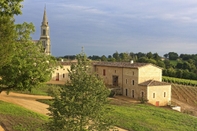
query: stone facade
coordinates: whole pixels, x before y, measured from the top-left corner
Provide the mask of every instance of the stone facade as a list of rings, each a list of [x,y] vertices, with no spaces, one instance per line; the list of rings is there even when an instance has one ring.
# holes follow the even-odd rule
[[[98,63],[94,63],[94,69],[97,74],[104,80],[105,84],[115,87],[116,89],[118,88],[122,91],[122,95],[130,97],[135,99],[139,99],[143,98],[149,101],[147,102],[149,103],[158,106],[163,106],[168,105],[171,100],[171,85],[167,83],[162,82],[162,69],[158,67],[151,64],[141,63],[131,63],[111,62],[102,62]]]
[[[158,106],[165,106],[169,104],[171,100],[171,85],[162,81],[162,70],[161,68],[151,64],[143,63],[132,63],[132,64],[128,62],[95,62],[97,63],[93,63],[93,72],[96,72],[97,75],[102,78],[105,84],[120,90],[122,95],[125,96],[135,99],[139,99],[143,98],[148,101],[148,103]],[[77,62],[61,62],[62,67],[57,67],[52,74],[52,81],[56,81],[60,83],[64,83],[68,81],[69,80],[68,71],[70,68],[71,64],[75,64]]]

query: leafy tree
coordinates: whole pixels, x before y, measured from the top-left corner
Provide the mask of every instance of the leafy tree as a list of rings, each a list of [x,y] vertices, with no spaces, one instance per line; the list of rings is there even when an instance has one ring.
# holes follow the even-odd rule
[[[159,62],[158,60],[156,65],[158,65],[160,67],[165,68],[165,65],[163,61],[159,60]]]
[[[149,59],[153,58],[153,56],[152,52],[147,53],[146,55]]]
[[[77,131],[94,130],[103,131],[111,129],[112,119],[108,115],[111,109],[107,107],[108,100],[107,102],[107,97],[109,93],[108,89],[104,85],[103,81],[96,77],[96,75],[91,72],[91,66],[87,59],[85,54],[82,53],[77,56],[78,63],[71,66],[71,70],[69,70],[69,74],[70,80],[65,86],[60,89],[60,96],[56,96],[53,104],[49,108],[51,120],[48,124],[50,130],[54,131]]]
[[[42,43],[36,43],[32,42],[30,35],[34,31],[34,27],[32,23],[28,24],[29,23],[23,23],[23,24],[15,26],[15,32],[18,36],[14,44],[14,53],[9,64],[4,65],[0,71],[0,77],[1,75],[0,84],[0,92],[4,91],[8,91],[12,89],[15,90],[26,90],[26,89],[30,90],[34,87],[39,87],[44,82],[48,81],[51,77],[51,73],[55,64],[55,58],[48,56],[43,53],[43,48],[41,44]]]
[[[14,32],[15,32],[14,27],[15,29],[14,20],[12,17],[6,16],[1,16],[0,19],[0,62],[1,60],[0,65],[0,69],[1,71],[1,67],[9,63],[14,52],[13,48],[14,46],[13,44],[15,40],[16,36]]]
[[[146,57],[140,57],[137,62],[144,63],[148,63],[148,60],[150,60]]]
[[[177,60],[178,58],[178,54],[174,52],[170,52],[168,53],[169,57],[169,60]]]
[[[118,52],[117,51],[111,56],[114,56],[112,57],[116,59],[116,61],[120,61],[120,57]]]
[[[14,51],[13,48],[13,41],[15,40],[16,36],[14,29],[14,15],[18,15],[22,13],[21,10],[21,6],[22,8],[21,2],[24,0],[0,0],[0,62],[0,69],[1,71],[1,67],[5,65],[5,64],[9,64],[10,61]]]
[[[146,54],[141,52],[138,52],[136,55],[138,59],[142,57],[146,57]]]
[[[0,16],[10,16],[22,14],[21,10],[22,6],[21,3],[23,0],[0,0]]]
[[[120,53],[119,56],[121,60],[121,61],[126,62],[130,61],[131,59],[130,55],[128,54],[130,53]]]
[[[101,61],[107,61],[107,57],[104,55],[101,56]]]
[[[164,60],[165,68],[167,69],[172,68],[172,66],[169,60]]]
[[[164,56],[166,59],[169,58],[169,54],[164,54]]]
[[[157,54],[159,53],[154,53],[153,55],[153,59],[157,60],[155,61],[160,61],[161,59],[159,55]]]
[[[100,56],[95,55],[87,57],[92,60],[100,60],[101,59]]]

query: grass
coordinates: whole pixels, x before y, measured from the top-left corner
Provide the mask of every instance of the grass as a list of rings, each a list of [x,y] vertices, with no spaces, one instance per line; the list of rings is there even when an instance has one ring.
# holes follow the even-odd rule
[[[170,60],[170,63],[174,66],[176,66],[178,62],[177,60]]]
[[[116,126],[126,129],[130,131],[196,131],[197,129],[197,118],[183,113],[177,112],[172,110],[159,107],[152,106],[147,104],[142,104],[122,103],[120,104],[117,102],[112,101],[110,105],[109,105],[112,109],[113,107],[112,115],[112,119],[116,120]],[[1,113],[2,114],[1,110],[4,110],[4,114],[2,115],[11,115],[8,113],[13,112],[11,116],[15,116],[12,118],[16,118],[16,117],[16,113],[18,118],[19,117],[23,119],[23,121],[19,123],[13,122],[12,127],[21,130],[25,129],[26,130],[31,130],[36,124],[36,127],[43,127],[39,124],[45,122],[49,119],[41,116],[33,115],[32,112],[27,114],[24,112],[19,110],[12,107],[8,107],[4,109],[2,108],[2,104],[0,102],[0,115]],[[50,104],[53,102],[50,100],[37,100],[45,103]],[[35,123],[31,123],[32,120],[28,117],[32,115],[34,120],[34,122],[40,121],[42,122]],[[35,91],[37,92],[42,92],[42,88],[36,88],[40,90]],[[0,123],[3,120],[1,114],[0,118]],[[51,89],[53,90],[57,89],[53,87],[55,89]],[[50,86],[46,88],[50,89],[49,88]],[[37,130],[41,130],[40,128]],[[26,116],[25,118],[23,117]]]
[[[51,94],[49,93],[56,92],[57,91],[60,85],[53,85],[47,84],[49,85],[44,85],[41,87],[36,87],[31,89],[33,90],[29,91],[28,90],[22,91],[12,91],[14,92],[26,94],[37,95],[42,95],[47,96]]]
[[[116,126],[126,129],[130,131],[196,131],[197,129],[197,118],[186,114],[174,111],[169,108],[156,107],[151,105],[145,104],[141,104],[127,103],[121,102],[121,103],[114,100],[111,100],[111,104],[108,105],[113,109],[112,114],[112,116],[111,114],[112,119],[116,120]],[[51,104],[52,101],[45,100],[41,100],[42,102]]]
[[[136,131],[196,131],[197,129],[197,118],[195,118],[186,114],[181,113],[167,109],[152,106],[143,104],[130,104],[129,106],[127,105],[110,105],[114,110],[112,114],[113,114],[113,120],[114,118],[117,122],[117,126],[121,127],[125,129]]]
[[[49,119],[50,118],[46,116],[41,114],[36,113],[32,111],[26,109],[17,105],[16,105],[9,103],[1,101],[0,102],[0,124],[5,128],[6,126],[6,130],[10,130],[11,131],[15,130],[20,131],[38,131],[45,130],[43,124],[47,122]]]

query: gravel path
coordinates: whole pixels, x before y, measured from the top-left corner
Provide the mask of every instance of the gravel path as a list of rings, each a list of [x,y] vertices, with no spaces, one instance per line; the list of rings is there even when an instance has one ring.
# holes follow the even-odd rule
[[[8,96],[5,92],[2,92],[0,95],[0,100],[7,102],[12,103],[19,105],[36,112],[38,113],[45,114],[45,115],[50,112],[46,109],[49,107],[47,104],[41,103],[35,100],[38,99],[51,99],[51,97],[47,96],[31,95],[24,94],[14,93],[10,92]]]

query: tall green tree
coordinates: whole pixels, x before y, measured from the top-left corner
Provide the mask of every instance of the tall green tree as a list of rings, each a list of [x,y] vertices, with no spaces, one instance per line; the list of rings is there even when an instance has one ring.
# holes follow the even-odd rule
[[[6,64],[8,64],[10,61],[14,51],[13,48],[13,43],[16,37],[14,29],[14,15],[18,15],[22,13],[21,10],[22,7],[21,2],[24,0],[0,0],[0,62],[0,68]]]
[[[169,59],[170,60],[177,60],[179,56],[178,55],[176,52],[170,52],[168,53]]]
[[[21,7],[22,9],[22,4],[20,3],[24,0],[0,0],[0,16],[12,16],[22,14]]]
[[[108,102],[107,97],[109,95],[109,91],[105,86],[102,80],[100,79],[94,74],[92,72],[91,66],[85,54],[83,53],[77,55],[78,64],[72,66],[70,71],[69,69],[69,74],[70,80],[66,85],[60,89],[60,95],[55,97],[54,102],[49,108],[51,121],[48,124],[50,130],[54,131],[76,131],[95,130],[102,131],[109,130],[112,126],[112,120],[109,116],[111,109],[107,107]]]
[[[1,16],[0,19],[0,69],[1,71],[1,67],[9,63],[14,52],[13,47],[14,47],[14,43],[16,39],[15,29],[14,20],[12,17],[8,16]]]
[[[22,23],[24,24],[16,25],[15,28],[15,32],[17,36],[17,38],[13,42],[14,48],[13,46],[14,52],[10,61],[10,63],[3,66],[2,67],[0,71],[0,77],[1,75],[0,84],[0,92],[4,91],[15,90],[26,90],[26,89],[30,90],[34,87],[39,87],[43,83],[49,80],[50,80],[52,71],[56,65],[55,58],[51,57],[53,56],[48,56],[43,53],[43,48],[41,44],[42,43],[36,43],[32,42],[30,35],[34,31],[34,27],[32,23],[28,24],[29,23]]]

